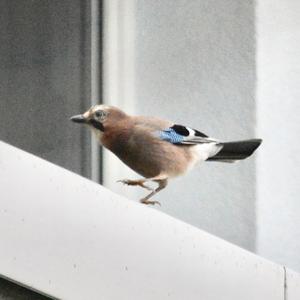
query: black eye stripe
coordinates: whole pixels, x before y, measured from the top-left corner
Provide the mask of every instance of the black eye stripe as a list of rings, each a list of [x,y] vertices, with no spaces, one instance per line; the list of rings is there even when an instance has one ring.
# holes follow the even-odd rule
[[[104,131],[104,127],[102,123],[96,120],[92,119],[91,118],[90,123],[94,128],[95,128],[101,131]]]

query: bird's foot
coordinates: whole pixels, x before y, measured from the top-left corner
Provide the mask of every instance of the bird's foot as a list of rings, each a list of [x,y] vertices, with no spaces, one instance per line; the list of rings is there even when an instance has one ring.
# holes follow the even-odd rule
[[[145,186],[145,181],[144,179],[134,180],[126,179],[122,179],[124,180],[120,180],[116,181],[127,185],[134,186],[139,186],[146,189],[150,191],[153,191],[153,189],[146,185]]]
[[[140,202],[147,205],[152,205],[159,204],[157,205],[161,206],[161,203],[158,201],[149,200],[145,199],[141,199]]]

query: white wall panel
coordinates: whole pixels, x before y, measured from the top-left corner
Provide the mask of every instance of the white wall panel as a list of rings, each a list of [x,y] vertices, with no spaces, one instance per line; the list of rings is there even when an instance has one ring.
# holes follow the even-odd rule
[[[257,153],[257,166],[257,253],[295,270],[300,271],[300,203],[299,199],[300,189],[300,145],[299,141],[300,125],[299,119],[300,111],[300,86],[299,82],[300,74],[300,2],[296,0],[259,0],[257,7],[257,134],[265,140]]]
[[[286,300],[299,300],[300,298],[300,274],[288,269],[286,271]]]

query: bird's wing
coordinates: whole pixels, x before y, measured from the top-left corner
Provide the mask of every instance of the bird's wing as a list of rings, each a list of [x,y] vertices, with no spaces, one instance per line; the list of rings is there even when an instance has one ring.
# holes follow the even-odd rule
[[[176,124],[172,126],[163,130],[161,130],[157,132],[157,136],[162,140],[172,143],[172,144],[187,145],[205,144],[208,143],[218,143],[219,141],[210,137],[199,131],[188,127]]]

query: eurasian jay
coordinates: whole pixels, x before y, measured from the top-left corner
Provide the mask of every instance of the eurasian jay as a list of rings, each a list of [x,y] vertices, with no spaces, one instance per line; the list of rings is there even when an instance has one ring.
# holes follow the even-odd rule
[[[140,200],[141,203],[148,204],[155,204],[160,202],[148,200],[154,195],[166,187],[169,179],[183,174],[195,166],[197,162],[207,161],[230,162],[247,158],[258,148],[262,141],[261,139],[255,139],[232,142],[222,142],[208,136],[197,130],[154,117],[136,116],[131,116],[116,107],[105,105],[97,105],[92,107],[83,114],[70,117],[73,122],[88,124],[92,131],[96,134],[97,138],[102,145],[111,151],[121,160],[132,169],[144,177],[136,180],[126,179],[119,181],[126,185],[139,186],[151,191],[148,195]],[[145,184],[150,181],[158,182],[158,187],[154,190]]]

